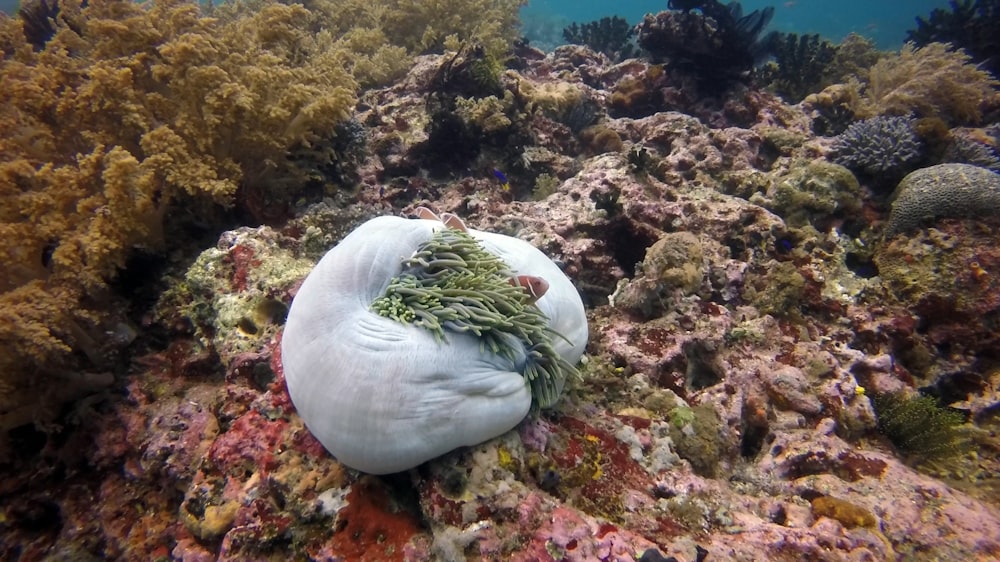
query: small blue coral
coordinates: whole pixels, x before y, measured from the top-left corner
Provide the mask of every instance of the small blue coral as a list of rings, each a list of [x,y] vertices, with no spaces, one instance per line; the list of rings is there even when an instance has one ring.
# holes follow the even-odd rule
[[[915,166],[923,156],[922,143],[913,130],[911,117],[879,116],[851,124],[845,132],[838,136],[836,140],[834,162],[851,169],[873,175],[896,175],[900,177]]]

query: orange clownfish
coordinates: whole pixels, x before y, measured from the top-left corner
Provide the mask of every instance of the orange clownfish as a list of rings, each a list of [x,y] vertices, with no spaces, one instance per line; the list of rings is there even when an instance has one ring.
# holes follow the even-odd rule
[[[510,283],[514,286],[524,288],[528,294],[530,303],[536,302],[547,292],[549,285],[547,281],[539,277],[527,275],[519,275],[510,279]]]

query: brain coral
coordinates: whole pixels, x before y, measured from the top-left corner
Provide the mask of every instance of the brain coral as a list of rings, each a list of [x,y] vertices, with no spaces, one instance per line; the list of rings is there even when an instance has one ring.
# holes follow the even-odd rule
[[[1000,175],[980,167],[967,164],[948,163],[920,169],[907,175],[898,185],[885,233],[887,239],[897,234],[915,229],[927,221],[939,218],[973,218],[1000,214]]]

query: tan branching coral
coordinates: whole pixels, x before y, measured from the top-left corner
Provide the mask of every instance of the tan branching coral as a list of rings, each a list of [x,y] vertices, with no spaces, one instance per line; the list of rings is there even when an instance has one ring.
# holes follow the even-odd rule
[[[382,29],[398,44],[418,52],[440,51],[449,37],[462,41],[473,40],[484,46],[487,52],[497,55],[506,51],[510,42],[517,38],[518,8],[527,4],[527,0],[389,0]]]
[[[359,88],[387,83],[405,71],[415,53],[440,49],[447,39],[475,39],[502,54],[514,38],[520,0],[449,0],[429,3],[406,0],[306,0],[302,5],[268,0],[242,0],[206,8],[191,0],[51,0],[59,5],[48,36],[26,28],[21,19],[0,15],[0,87],[5,99],[0,112],[0,349],[0,433],[27,412],[51,411],[72,395],[36,392],[58,378],[63,388],[93,389],[94,385],[65,382],[80,365],[103,368],[101,341],[117,322],[116,299],[108,285],[135,249],[162,250],[168,247],[163,232],[180,203],[188,215],[232,205],[263,209],[291,200],[300,178],[288,151],[321,147],[351,113]]]
[[[920,117],[938,117],[953,125],[979,123],[985,106],[997,104],[999,83],[987,72],[976,67],[964,52],[952,49],[946,44],[932,43],[920,48],[908,43],[902,47],[898,54],[881,59],[870,69],[864,99],[866,106],[861,114],[898,115],[914,115]]]
[[[354,75],[363,83],[389,71],[412,56],[449,49],[457,51],[460,44],[473,43],[483,46],[488,54],[499,57],[505,55],[514,41],[519,38],[519,10],[528,0],[305,0],[304,5],[311,11],[322,14],[323,27],[348,46],[353,54],[352,62],[364,70],[371,68],[377,71],[373,76],[363,72]],[[253,11],[263,0],[243,0],[243,4]],[[223,10],[232,10],[224,5]]]
[[[231,205],[244,188],[274,189],[281,184],[273,179],[289,170],[285,154],[291,147],[328,138],[334,126],[349,117],[358,87],[347,69],[345,52],[328,49],[333,40],[305,32],[318,16],[297,5],[269,4],[252,14],[226,20],[204,17],[196,3],[161,0],[142,5],[125,0],[62,1],[54,35],[38,51],[26,40],[19,19],[0,19],[0,85],[6,100],[0,110],[0,338],[4,396],[0,396],[0,417],[23,398],[11,399],[36,379],[70,364],[70,351],[80,351],[99,366],[101,358],[92,336],[106,329],[107,286],[135,247],[161,249],[164,214],[180,197],[198,206]]]

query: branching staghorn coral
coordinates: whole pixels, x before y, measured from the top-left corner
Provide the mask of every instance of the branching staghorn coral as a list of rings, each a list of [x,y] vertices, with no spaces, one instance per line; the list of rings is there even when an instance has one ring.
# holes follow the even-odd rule
[[[833,161],[837,164],[873,175],[888,175],[897,179],[914,168],[923,155],[923,148],[919,139],[913,129],[913,120],[906,117],[898,117],[878,116],[851,124],[846,131],[837,137],[834,151],[835,155]]]
[[[576,376],[577,372],[552,346],[552,338],[561,336],[549,328],[547,318],[533,303],[525,289],[511,282],[515,276],[500,259],[483,249],[473,237],[458,230],[447,228],[438,231],[409,258],[403,261],[403,272],[391,281],[384,295],[374,301],[370,308],[381,315],[405,323],[411,323],[431,331],[439,341],[445,341],[447,332],[472,333],[481,339],[483,348],[514,361],[509,337],[517,338],[528,351],[524,375],[531,387],[532,395],[537,406],[547,408],[554,404],[567,377]]]

